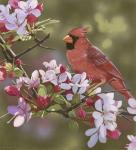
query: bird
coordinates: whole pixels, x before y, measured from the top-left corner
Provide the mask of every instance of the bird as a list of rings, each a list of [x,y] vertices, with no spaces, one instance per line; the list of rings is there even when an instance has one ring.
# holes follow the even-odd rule
[[[88,29],[84,27],[77,27],[73,29],[63,38],[63,39],[66,45],[66,56],[70,65],[71,65],[72,69],[75,73],[79,73],[86,72],[88,78],[92,80],[92,89],[96,89],[98,87],[103,85],[108,84],[116,91],[123,95],[127,101],[128,100],[131,98],[135,98],[127,88],[124,81],[123,77],[119,70],[109,58],[96,46],[87,38]]]

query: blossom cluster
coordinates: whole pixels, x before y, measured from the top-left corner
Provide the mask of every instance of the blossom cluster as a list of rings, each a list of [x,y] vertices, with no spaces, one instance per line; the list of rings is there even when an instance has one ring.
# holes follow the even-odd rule
[[[90,97],[87,91],[90,91],[90,86],[92,82],[87,76],[85,72],[79,74],[71,73],[66,66],[61,64],[57,65],[56,60],[52,60],[49,62],[43,62],[43,66],[42,69],[34,70],[31,75],[31,77],[26,76],[18,71],[15,77],[16,77],[13,83],[5,87],[5,91],[9,96],[13,96],[17,101],[17,105],[9,105],[7,109],[8,113],[13,116],[8,122],[9,124],[13,119],[13,127],[21,127],[24,123],[29,121],[34,115],[39,115],[39,117],[43,117],[43,114],[47,114],[52,112],[56,113],[60,113],[70,119],[77,118],[86,121],[90,124],[90,129],[86,130],[85,135],[90,137],[87,145],[91,148],[95,146],[98,141],[101,143],[106,143],[108,139],[117,139],[120,137],[121,133],[120,129],[118,129],[117,121],[117,117],[121,115],[123,111],[122,106],[122,101],[114,99],[114,92],[103,93],[100,87],[96,89],[92,93]],[[6,63],[0,67],[0,81],[6,80],[7,68],[9,73],[14,71],[18,67],[13,68],[12,64]],[[135,122],[136,109],[135,105],[136,101],[135,99],[129,99],[128,103],[129,105],[127,109],[129,114],[134,115],[134,120]],[[127,145],[128,150],[134,150],[135,141],[135,137],[131,136],[127,136],[131,143]]]
[[[9,106],[8,109],[8,113],[12,114],[14,117],[14,126],[16,127],[21,126],[24,122],[29,120],[32,112],[35,113],[42,110],[50,109],[50,105],[53,111],[54,110],[59,109],[55,107],[57,106],[61,109],[62,106],[56,104],[64,104],[65,102],[66,106],[64,107],[69,107],[73,104],[75,104],[79,101],[85,98],[85,91],[86,93],[88,86],[89,88],[89,81],[86,77],[86,73],[72,75],[71,73],[67,71],[66,67],[62,65],[57,65],[55,60],[53,60],[48,63],[49,62],[44,62],[45,70],[36,70],[32,73],[31,78],[27,77],[21,76],[17,79],[15,84],[6,86],[5,91],[8,95],[17,97],[19,100],[19,102],[17,106]],[[33,97],[34,101],[31,100],[30,95]],[[74,98],[77,96],[77,97],[74,103]],[[26,107],[26,109],[22,109],[22,107]],[[27,117],[28,115],[29,113],[29,117]],[[22,116],[24,117],[19,117]]]
[[[29,28],[28,25],[32,25],[37,21],[39,16],[40,16],[42,11],[43,11],[43,4],[38,3],[38,1],[36,0],[29,0],[25,1],[17,0],[9,0],[8,4],[6,6],[4,5],[0,5],[0,32],[3,32],[14,31],[19,35],[27,35],[29,31],[28,32]]]
[[[49,20],[53,23],[57,21],[48,19],[38,22],[38,18],[40,17],[43,10],[43,4],[38,2],[37,0],[9,0],[7,5],[0,5],[0,33],[4,33],[0,35],[1,40],[0,45],[3,49],[3,53],[5,58],[0,64],[0,84],[5,81],[11,77],[13,82],[6,86],[3,90],[9,95],[16,99],[16,105],[10,105],[7,107],[7,111],[6,115],[12,116],[10,120],[6,123],[13,121],[13,127],[19,127],[30,120],[35,115],[41,118],[45,117],[50,113],[57,113],[62,115],[72,121],[72,126],[78,127],[78,121],[75,120],[80,120],[85,123],[89,124],[89,129],[85,131],[85,135],[90,137],[90,138],[87,144],[89,148],[93,148],[98,142],[102,143],[106,143],[110,139],[117,139],[121,136],[121,132],[117,123],[118,116],[121,117],[127,114],[125,117],[131,116],[136,123],[136,99],[132,98],[128,99],[128,106],[125,110],[121,100],[115,100],[114,92],[103,92],[101,88],[99,87],[95,89],[94,88],[92,81],[87,75],[86,72],[78,73],[71,73],[69,69],[64,65],[60,64],[58,65],[54,59],[49,62],[43,62],[43,67],[40,69],[34,70],[30,76],[26,73],[22,66],[23,62],[10,54],[9,51],[11,47],[11,42],[12,38],[16,39],[27,36],[34,36],[34,40],[38,40],[34,31],[39,31],[45,29],[45,25]],[[128,135],[127,137],[130,142],[126,147],[129,150],[136,150],[136,136]],[[6,33],[12,33],[8,36],[5,36]],[[14,33],[17,35],[14,38]],[[36,45],[40,45],[41,43]]]
[[[18,65],[22,63],[21,60],[17,59],[15,63],[15,65],[10,64],[12,63],[5,62],[7,63],[2,63],[0,66],[0,83],[8,78],[12,78],[17,77],[23,74],[23,73],[18,67]]]

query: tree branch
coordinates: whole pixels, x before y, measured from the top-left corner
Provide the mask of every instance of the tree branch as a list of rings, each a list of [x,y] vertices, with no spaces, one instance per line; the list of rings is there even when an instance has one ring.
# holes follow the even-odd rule
[[[47,40],[50,36],[50,34],[47,35],[47,36],[38,42],[38,43],[24,51],[15,56],[15,59],[17,59],[21,57],[27,53],[31,51],[35,48],[40,45]]]

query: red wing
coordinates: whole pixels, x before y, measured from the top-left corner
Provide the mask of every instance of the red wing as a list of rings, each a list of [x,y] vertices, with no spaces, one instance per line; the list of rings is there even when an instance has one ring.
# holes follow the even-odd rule
[[[122,80],[122,76],[118,69],[116,67],[112,62],[113,61],[110,61],[108,57],[96,47],[90,47],[88,50],[88,57],[91,63],[95,64],[95,66],[104,71],[105,72],[106,72],[111,75]]]

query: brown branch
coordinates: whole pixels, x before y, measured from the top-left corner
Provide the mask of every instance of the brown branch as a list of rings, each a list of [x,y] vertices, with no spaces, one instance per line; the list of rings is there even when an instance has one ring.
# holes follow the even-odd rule
[[[15,59],[17,59],[21,57],[27,53],[31,51],[35,48],[40,45],[47,40],[50,36],[50,34],[48,34],[48,35],[38,42],[38,43],[31,47],[26,50],[25,50],[17,55],[16,54]]]

